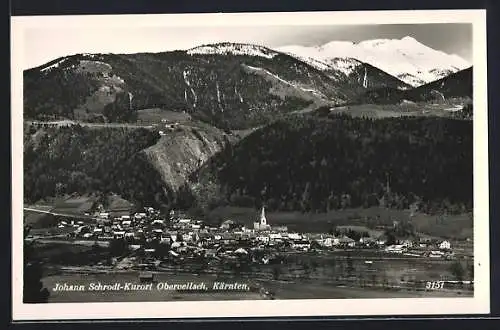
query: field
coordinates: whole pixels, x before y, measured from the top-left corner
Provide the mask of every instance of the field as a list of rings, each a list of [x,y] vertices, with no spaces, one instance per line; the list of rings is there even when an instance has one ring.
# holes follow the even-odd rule
[[[74,216],[76,220],[88,221],[91,217],[84,214],[91,211],[97,200],[96,196],[77,196],[69,197],[60,197],[49,200],[41,201],[33,205],[24,205],[24,224],[29,225],[36,229],[54,227],[60,219],[53,215],[46,212],[70,216]],[[109,195],[106,201],[107,205],[106,209],[114,216],[128,215],[135,205],[117,195]]]
[[[62,197],[51,198],[46,200],[42,200],[33,205],[23,205],[26,207],[42,211],[57,213],[73,214],[78,215],[83,214],[91,209],[96,199],[95,197],[91,196],[60,196]]]
[[[373,207],[369,208],[356,208],[332,211],[327,213],[309,214],[303,214],[299,212],[266,212],[266,216],[269,224],[274,225],[287,225],[289,230],[301,232],[327,232],[336,226],[361,226],[371,228],[378,226],[392,226],[393,221],[399,221],[409,219],[410,214],[410,210],[401,210],[389,209],[378,207]],[[416,231],[435,237],[463,239],[472,237],[473,222],[471,214],[450,215],[446,216],[416,213],[411,219]],[[253,208],[231,207],[220,207],[213,210],[209,216],[209,220],[214,223],[219,223],[227,219],[231,219],[244,223],[249,226],[258,219],[259,212]]]
[[[409,102],[411,103],[391,104],[384,105],[374,104],[351,105],[347,107],[338,107],[331,111],[331,113],[347,113],[355,117],[384,118],[406,116],[441,116],[448,117],[458,110],[462,108],[462,103],[458,104],[436,104],[426,103],[422,104]]]
[[[107,197],[107,203],[106,210],[114,217],[116,217],[124,215],[129,215],[134,206],[135,205],[117,195],[111,195]]]
[[[188,121],[192,118],[189,114],[182,112],[171,111],[158,108],[151,108],[149,109],[137,110],[138,116],[138,122],[145,124],[147,123],[151,124],[155,123],[159,123],[163,118],[169,122],[176,122],[183,123]]]
[[[34,228],[44,228],[51,227],[56,225],[57,221],[54,216],[50,215],[50,214],[33,211],[26,210],[23,212],[24,220],[24,225],[28,225]],[[51,207],[47,207],[45,211],[50,211]]]
[[[87,196],[78,196],[76,197],[70,197],[55,201],[53,209],[51,211],[55,213],[83,214],[90,211],[95,201],[95,198]]]

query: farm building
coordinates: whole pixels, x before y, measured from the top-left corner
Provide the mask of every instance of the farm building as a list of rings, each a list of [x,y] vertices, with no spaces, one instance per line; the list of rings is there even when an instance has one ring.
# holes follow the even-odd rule
[[[447,250],[451,249],[451,243],[449,241],[445,240],[443,241],[439,244],[439,248],[442,250]]]

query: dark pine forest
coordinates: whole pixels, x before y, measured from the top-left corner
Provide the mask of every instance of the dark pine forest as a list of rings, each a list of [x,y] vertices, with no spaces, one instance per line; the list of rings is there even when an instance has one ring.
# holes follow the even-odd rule
[[[409,118],[371,119],[342,116],[326,118],[294,116],[273,123],[252,134],[235,146],[229,146],[214,158],[197,176],[214,179],[220,183],[223,202],[241,206],[257,206],[262,203],[275,210],[299,210],[305,212],[324,212],[334,209],[377,206],[404,209],[417,204],[421,211],[429,213],[443,212],[456,213],[472,210],[473,172],[473,148],[472,121],[444,118]]]

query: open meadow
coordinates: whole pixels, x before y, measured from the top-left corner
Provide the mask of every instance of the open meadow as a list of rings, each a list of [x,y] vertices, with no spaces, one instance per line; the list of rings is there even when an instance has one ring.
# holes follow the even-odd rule
[[[392,226],[394,221],[406,220],[410,218],[410,210],[398,210],[379,207],[371,207],[369,208],[354,208],[331,211],[327,213],[274,212],[268,210],[267,215],[268,220],[271,225],[286,225],[290,231],[325,233],[337,226],[366,227],[371,232],[381,232],[374,229],[378,226]],[[439,215],[431,215],[420,213],[415,213],[411,220],[414,227],[417,232],[437,237],[464,239],[472,237],[473,224],[472,213],[443,216]],[[220,207],[212,210],[208,220],[214,223],[219,223],[227,219],[231,219],[251,226],[258,216],[258,212],[254,208],[232,207]]]
[[[457,111],[462,110],[463,103],[455,104],[452,103],[448,104],[416,103],[411,102],[407,103],[395,104],[368,104],[352,105],[333,108],[330,114],[343,113],[356,117],[376,118],[376,119],[396,117],[415,116],[424,116],[451,117]]]

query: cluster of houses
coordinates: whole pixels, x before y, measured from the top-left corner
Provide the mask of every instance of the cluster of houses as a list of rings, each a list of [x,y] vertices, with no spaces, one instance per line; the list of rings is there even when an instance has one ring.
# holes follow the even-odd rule
[[[171,132],[176,130],[179,126],[179,124],[178,122],[168,123],[168,121],[166,119],[162,119],[161,121],[162,125],[160,127],[161,129],[157,132],[161,135],[159,136],[165,136],[167,132]]]
[[[389,253],[416,253],[420,256],[437,257],[444,257],[450,254],[451,246],[450,241],[432,242],[425,240],[416,241],[408,240],[398,241],[397,244],[387,246],[384,238],[365,237],[355,240],[345,235],[289,232],[287,226],[271,226],[267,221],[264,208],[260,211],[260,219],[253,223],[252,229],[228,219],[218,226],[210,226],[200,220],[195,220],[179,212],[171,211],[168,219],[164,219],[157,210],[151,207],[147,207],[141,212],[112,218],[109,212],[101,212],[97,214],[97,220],[89,225],[81,221],[68,223],[63,221],[59,223],[59,228],[72,227],[72,231],[67,235],[77,238],[100,240],[111,240],[124,239],[136,247],[153,241],[166,244],[173,253],[181,253],[191,248],[202,249],[208,249],[219,246],[242,252],[246,248],[254,247],[263,248],[283,247],[294,250],[307,251],[314,247],[319,248],[373,248],[382,249]]]

